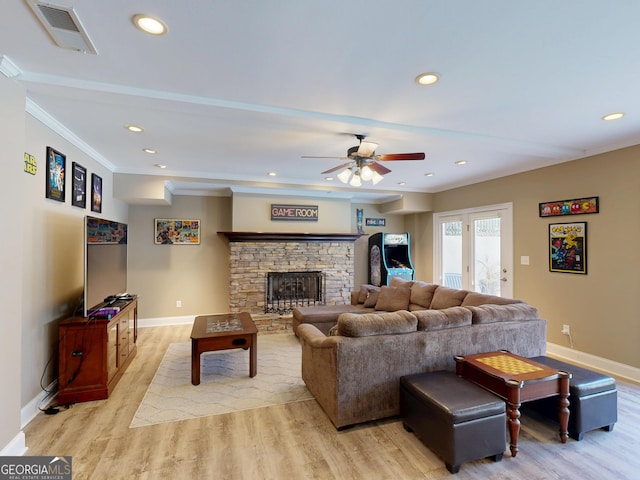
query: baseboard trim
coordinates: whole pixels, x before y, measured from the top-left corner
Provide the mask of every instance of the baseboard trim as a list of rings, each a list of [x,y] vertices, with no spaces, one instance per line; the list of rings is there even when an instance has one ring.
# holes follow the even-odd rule
[[[48,398],[47,394],[45,391],[41,391],[37,396],[33,398],[30,402],[21,409],[21,428],[23,428],[37,416],[40,412],[39,406],[42,402]],[[49,392],[57,390],[57,379],[52,382],[45,388]],[[56,397],[53,395],[49,398],[52,400]]]
[[[547,353],[554,357],[584,366],[621,379],[627,381],[640,384],[640,369],[604,358],[552,343],[547,343]]]
[[[171,317],[158,317],[154,318],[138,319],[138,328],[165,326],[176,325],[193,324],[196,315],[189,315],[191,316]]]
[[[20,431],[0,452],[0,456],[23,456],[28,449],[26,445],[26,438],[24,432]]]

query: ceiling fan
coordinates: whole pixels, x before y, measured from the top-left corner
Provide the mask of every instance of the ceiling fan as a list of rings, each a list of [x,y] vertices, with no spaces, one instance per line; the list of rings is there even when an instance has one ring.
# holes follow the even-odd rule
[[[341,173],[336,176],[344,183],[348,183],[354,186],[360,186],[362,180],[368,181],[371,180],[374,185],[380,182],[385,174],[389,173],[392,171],[378,162],[391,161],[418,160],[425,160],[425,153],[408,153],[386,154],[375,155],[375,151],[378,146],[376,143],[365,141],[365,136],[357,134],[355,136],[359,141],[359,145],[349,148],[345,157],[302,156],[302,158],[333,158],[350,160],[347,162],[325,171],[321,174],[328,174],[339,170],[344,169]]]

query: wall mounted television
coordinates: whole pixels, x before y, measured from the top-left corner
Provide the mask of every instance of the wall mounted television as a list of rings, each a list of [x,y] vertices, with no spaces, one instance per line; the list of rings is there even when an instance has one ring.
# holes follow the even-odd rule
[[[85,237],[84,248],[84,278],[83,317],[90,317],[93,312],[109,303],[109,299],[125,293],[127,289],[127,224],[90,216],[86,216],[84,228]]]

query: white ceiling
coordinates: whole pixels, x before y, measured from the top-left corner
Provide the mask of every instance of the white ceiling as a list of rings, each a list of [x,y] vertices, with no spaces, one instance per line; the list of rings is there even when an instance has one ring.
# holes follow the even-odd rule
[[[54,118],[114,172],[173,176],[172,189],[181,193],[203,194],[231,183],[245,189],[278,187],[278,192],[331,191],[364,199],[404,192],[435,192],[640,143],[640,1],[552,0],[524,1],[502,0],[402,0],[394,2],[365,0],[254,0],[232,1],[208,0],[52,0],[53,5],[73,7],[99,53],[95,56],[57,47],[24,0],[4,2],[0,24],[0,70],[26,86],[29,109]],[[302,159],[303,155],[341,157],[357,143],[355,132],[380,145],[376,153],[426,152],[426,160],[385,163],[392,171],[374,188],[346,188],[337,180],[327,182],[321,172],[345,162],[338,159]],[[139,12],[155,15],[168,25],[168,34],[155,38],[137,30],[130,19]],[[424,71],[435,71],[442,77],[436,85],[421,88],[413,79]],[[604,122],[600,117],[619,110],[627,114],[622,120]],[[146,130],[138,135],[126,131],[124,124],[138,124]],[[158,150],[156,156],[143,153],[144,146]],[[157,162],[168,166],[164,171],[154,167]],[[453,164],[466,159],[465,167]]]

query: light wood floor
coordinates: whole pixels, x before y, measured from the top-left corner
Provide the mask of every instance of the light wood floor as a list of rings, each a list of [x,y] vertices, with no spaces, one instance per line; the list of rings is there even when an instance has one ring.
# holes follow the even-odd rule
[[[473,479],[640,479],[640,387],[618,381],[619,420],[612,432],[592,431],[580,442],[559,443],[555,424],[523,414],[518,456],[511,459],[506,448],[504,459],[499,463],[483,460],[463,464],[458,474],[452,477],[439,459],[412,434],[405,431],[397,418],[357,426],[337,432],[315,400],[191,420],[130,429],[129,424],[170,342],[189,341],[190,325],[140,329],[138,341],[138,353],[109,400],[78,404],[55,415],[40,414],[25,429],[29,455],[72,455],[74,480],[89,479],[365,479],[436,479],[440,478]]]

